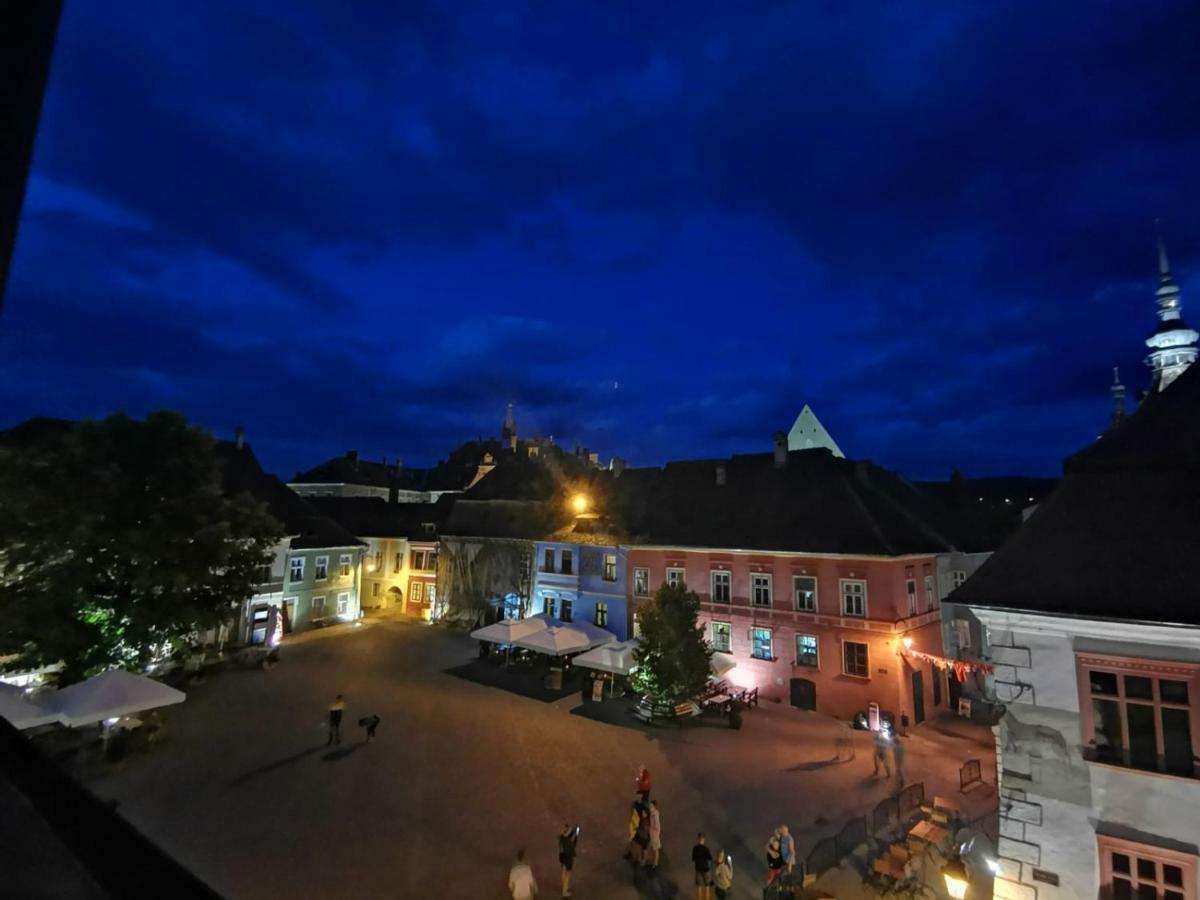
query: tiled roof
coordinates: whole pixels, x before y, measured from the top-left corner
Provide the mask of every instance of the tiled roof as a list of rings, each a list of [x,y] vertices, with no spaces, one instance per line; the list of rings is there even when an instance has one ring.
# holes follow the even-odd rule
[[[1064,463],[1064,480],[1019,530],[953,596],[954,603],[1084,617],[1200,625],[1200,437],[1200,366],[1193,366],[1164,392],[1150,395],[1133,416]]]
[[[442,534],[457,536],[509,538],[535,540],[553,532],[562,522],[556,519],[550,504],[536,501],[490,500],[485,501],[455,498],[452,509],[442,528]]]
[[[452,491],[463,490],[474,475],[475,467],[444,462],[431,469],[410,468],[379,461],[372,461],[347,455],[343,455],[329,460],[311,469],[296,474],[290,481],[295,484],[348,484],[387,488],[393,485],[402,490],[425,491]]]
[[[428,539],[436,539],[436,532],[431,536],[425,529],[425,523],[433,523],[437,528],[445,520],[452,504],[452,498],[445,497],[437,503],[391,503],[380,497],[314,497],[305,498],[315,509],[334,520],[358,537]]]

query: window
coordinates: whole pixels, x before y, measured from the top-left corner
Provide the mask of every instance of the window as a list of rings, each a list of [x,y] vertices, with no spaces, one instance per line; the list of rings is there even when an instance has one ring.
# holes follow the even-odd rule
[[[336,600],[336,610],[338,616],[345,616],[348,612],[350,595],[347,593],[338,593]]]
[[[924,576],[924,587],[926,599],[926,609],[931,610],[937,607],[937,600],[934,577],[928,574]]]
[[[410,553],[410,567],[415,570],[425,570],[425,550],[414,549]]]
[[[315,558],[314,576],[317,581],[327,579],[328,573],[328,568],[329,556],[319,556]]]
[[[916,582],[914,578],[908,578],[906,581],[906,588],[908,612],[907,615],[911,616],[917,614],[917,605]]]
[[[400,573],[403,566],[403,552],[396,552],[394,560],[394,573],[396,574]]]
[[[666,582],[669,586],[676,587],[686,587],[685,569],[681,568],[666,568]]]
[[[751,646],[751,657],[767,660],[773,659],[772,648],[772,634],[770,628],[760,627],[750,628]]]
[[[351,562],[352,558],[350,554],[342,554],[339,558],[339,577],[348,577],[351,573]]]
[[[842,611],[844,616],[866,617],[866,582],[862,580],[841,579]]]
[[[554,558],[554,550],[551,548],[545,548],[544,553],[542,571],[552,573],[555,571]]]
[[[436,535],[436,523],[432,522],[422,522],[422,529],[425,534],[431,536]]]
[[[383,551],[375,551],[374,556],[373,571],[380,573],[383,573]]]
[[[573,574],[573,551],[569,549],[563,549],[561,552],[561,572],[564,574]]]
[[[711,645],[714,650],[729,653],[731,648],[731,624],[724,622],[717,622],[715,621],[711,623]]]
[[[731,598],[731,574],[727,571],[713,570],[710,575],[711,583],[711,598],[713,602],[729,603]]]
[[[315,620],[325,617],[325,596],[318,596],[312,598],[311,604],[312,608],[311,617]]]
[[[771,602],[771,574],[754,573],[751,577],[752,601],[755,606],[770,606]]]
[[[381,586],[380,582],[372,582],[372,596],[377,597],[381,594]]]
[[[615,582],[617,579],[617,558],[616,554],[605,554],[603,561],[603,580],[609,582]]]
[[[634,592],[635,596],[649,596],[649,572],[648,568],[638,567],[634,569]]]
[[[564,622],[569,622],[573,621],[573,599],[568,597],[563,597],[561,600],[561,614],[560,619]]]
[[[295,582],[303,580],[304,574],[304,557],[292,557],[289,562],[290,571],[289,580]]]
[[[1196,777],[1197,773],[1192,753],[1200,743],[1193,734],[1192,705],[1200,688],[1200,665],[1085,655],[1076,656],[1086,759],[1177,775]]]
[[[1195,871],[1197,857],[1193,854],[1151,846],[1128,840],[1097,834],[1097,844],[1100,866],[1101,896],[1119,900],[1196,900]]]
[[[869,677],[868,652],[868,645],[864,643],[843,641],[843,670],[844,674],[861,677]]]
[[[967,577],[967,574],[965,570],[952,570],[952,579],[953,587],[956,588],[962,585],[965,581]]]
[[[266,584],[271,581],[272,571],[272,567],[269,563],[259,567],[256,584]]]
[[[968,620],[962,619],[955,619],[953,623],[955,632],[955,638],[959,650],[971,648],[970,624]]]
[[[605,602],[598,602],[595,604],[594,617],[594,624],[599,627],[606,627],[608,620],[608,604]]]
[[[818,640],[816,635],[796,633],[795,637],[796,655],[796,665],[817,668],[819,663]]]
[[[427,552],[426,561],[426,568],[430,571],[436,571],[438,560],[438,552],[435,550],[431,550]]]
[[[429,604],[432,605],[436,603],[436,585],[433,581],[426,584],[426,598]]]
[[[550,618],[557,618],[557,613],[556,598],[552,596],[544,596],[544,611]]]
[[[815,612],[817,604],[817,581],[815,577],[809,576],[793,576],[794,609],[798,611]]]

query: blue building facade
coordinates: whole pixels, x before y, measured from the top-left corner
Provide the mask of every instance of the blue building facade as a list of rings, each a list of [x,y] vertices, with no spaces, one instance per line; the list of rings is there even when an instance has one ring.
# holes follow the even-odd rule
[[[535,567],[531,606],[532,614],[546,613],[565,622],[588,622],[611,631],[620,641],[628,638],[630,627],[626,586],[627,550],[619,546],[552,541],[535,542]]]

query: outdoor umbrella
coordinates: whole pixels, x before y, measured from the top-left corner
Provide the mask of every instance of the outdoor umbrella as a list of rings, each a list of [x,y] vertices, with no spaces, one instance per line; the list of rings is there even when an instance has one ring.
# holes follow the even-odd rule
[[[471,632],[470,637],[482,641],[499,644],[512,644],[518,639],[547,628],[547,623],[544,618],[536,617],[522,619],[507,619],[483,627]]]
[[[582,631],[571,626],[551,626],[514,641],[515,646],[536,652],[553,656],[559,656],[588,649],[591,644],[589,637]]]
[[[66,725],[76,727],[182,702],[187,698],[184,693],[148,677],[120,670],[109,670],[84,681],[62,689],[52,696],[49,703]]]
[[[635,667],[634,652],[638,645],[638,641],[634,639],[625,641],[605,643],[577,656],[572,660],[575,666],[628,677]]]
[[[614,642],[617,640],[616,635],[607,630],[588,622],[577,622],[566,626],[575,631],[580,632],[586,636],[589,642],[589,647],[593,647]]]
[[[45,704],[27,696],[23,689],[0,682],[0,718],[5,719],[17,729],[23,730],[59,721],[59,714]]]
[[[711,654],[710,665],[713,674],[717,677],[721,677],[736,667],[736,659],[730,654],[718,651]]]

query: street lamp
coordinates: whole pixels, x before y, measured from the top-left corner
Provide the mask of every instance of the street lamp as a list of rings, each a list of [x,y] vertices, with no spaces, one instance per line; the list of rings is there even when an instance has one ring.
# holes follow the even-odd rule
[[[905,635],[901,640],[901,643],[904,649],[905,650],[910,650],[913,644],[913,637]]]
[[[578,492],[572,499],[572,505],[574,510],[577,514],[581,514],[587,511],[589,503],[587,495]]]
[[[951,900],[961,900],[965,897],[968,885],[968,873],[960,857],[955,856],[940,870],[946,885],[947,891]]]

